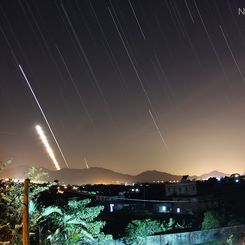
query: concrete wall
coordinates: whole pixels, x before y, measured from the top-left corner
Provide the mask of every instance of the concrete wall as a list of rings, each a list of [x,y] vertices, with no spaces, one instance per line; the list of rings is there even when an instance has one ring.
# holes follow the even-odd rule
[[[160,245],[158,244],[167,245],[165,244],[172,245],[185,245],[200,244],[213,241],[220,241],[220,240],[228,238],[231,234],[236,235],[234,234],[241,236],[243,235],[245,239],[245,225],[241,226],[227,227],[222,228],[207,230],[196,231],[171,234],[147,237],[145,244],[146,245]]]
[[[240,226],[226,227],[215,229],[196,231],[190,232],[186,232],[170,234],[151,236],[147,237],[145,241],[142,245],[189,245],[200,244],[213,241],[219,241],[228,237],[232,234],[235,235],[243,236],[245,241],[245,224]],[[104,243],[99,243],[97,244],[110,245],[122,245],[126,244],[119,240],[113,240],[111,241],[107,241]]]

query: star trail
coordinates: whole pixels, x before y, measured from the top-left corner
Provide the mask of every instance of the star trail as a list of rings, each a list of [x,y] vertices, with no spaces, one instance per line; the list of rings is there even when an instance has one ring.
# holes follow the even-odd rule
[[[41,166],[52,169],[60,164],[59,168],[84,168],[93,167],[102,167],[126,173],[132,174],[151,169],[179,174],[197,174],[217,170],[229,173],[244,172],[245,122],[245,33],[245,15],[239,14],[237,10],[245,7],[244,1],[217,0],[158,0],[154,1],[140,0],[88,0],[80,1],[74,0],[34,1],[1,1],[0,6],[0,137],[0,160],[13,159],[13,165]],[[55,159],[50,159],[41,146],[34,129],[37,124],[43,126]]]

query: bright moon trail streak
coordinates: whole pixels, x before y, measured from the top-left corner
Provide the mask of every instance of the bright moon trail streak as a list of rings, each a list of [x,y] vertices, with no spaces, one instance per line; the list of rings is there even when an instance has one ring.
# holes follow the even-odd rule
[[[27,83],[30,90],[37,104],[48,127],[58,148],[67,167],[69,168],[68,164],[59,144],[53,132],[43,110],[35,94],[27,78],[20,64],[18,65],[21,72],[24,78]]]
[[[42,140],[43,145],[45,146],[46,150],[47,151],[55,166],[57,170],[60,170],[60,167],[53,152],[53,151],[50,146],[48,140],[43,131],[41,127],[42,126],[36,125],[36,130],[39,135],[41,140]]]

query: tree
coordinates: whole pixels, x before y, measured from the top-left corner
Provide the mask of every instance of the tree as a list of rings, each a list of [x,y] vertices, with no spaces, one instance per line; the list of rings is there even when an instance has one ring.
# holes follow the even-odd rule
[[[0,210],[1,208],[0,217],[0,241],[3,241],[7,244],[21,244],[21,240],[22,230],[21,232],[22,224],[22,217],[23,195],[23,187],[22,183],[16,183],[10,180],[3,184],[5,185],[0,190]],[[37,201],[41,193],[49,188],[50,185],[39,185],[34,183],[30,183],[29,198],[29,203],[30,225],[30,231],[33,239],[36,237],[38,226],[37,222],[41,212],[40,208],[37,207]],[[36,172],[33,166],[27,174],[27,175],[35,177],[34,173]],[[40,170],[38,176],[44,176]],[[7,165],[6,164],[0,165],[4,167]]]
[[[105,222],[97,220],[97,218],[104,206],[88,207],[90,200],[77,200],[75,199],[68,201],[67,205],[42,207],[39,202],[38,199],[43,191],[48,190],[51,185],[49,184],[37,184],[32,182],[33,179],[39,181],[41,177],[45,175],[34,167],[33,166],[27,174],[31,179],[29,191],[29,207],[31,244],[37,244],[39,240],[43,244],[49,244],[56,245],[63,244],[67,245],[80,244],[85,244],[93,241],[97,239],[103,240],[113,238],[107,234],[107,236],[100,230],[104,227]],[[9,180],[0,191],[0,244],[22,244],[21,238],[23,195],[23,187],[22,183],[16,183]],[[47,231],[44,233],[41,234],[42,230]]]
[[[40,183],[46,180],[48,176],[48,173],[46,172],[41,168],[37,168],[33,166],[30,168],[29,168],[27,173],[26,174],[26,178],[30,179],[32,183]]]
[[[125,240],[128,244],[139,244],[137,245],[143,244],[147,236],[151,236],[157,233],[167,232],[165,231],[172,230],[175,226],[179,228],[181,227],[177,224],[175,222],[171,217],[168,221],[163,221],[162,223],[156,220],[145,219],[143,220],[134,220],[129,223],[126,229]]]
[[[221,227],[222,220],[221,219],[214,211],[206,211],[204,214],[204,216],[203,221],[201,226],[202,230],[208,229],[212,229]]]
[[[16,243],[14,244],[21,244],[21,236],[20,238],[22,224],[21,226],[21,212],[19,212],[21,195],[20,191],[21,187],[14,183],[10,181],[5,182],[7,183],[1,183],[2,185],[0,189],[0,211],[1,209],[0,216],[0,240],[2,244],[10,244],[14,242]],[[6,166],[12,163],[12,162],[13,161],[9,160],[5,162],[0,162],[0,172],[4,170]]]
[[[8,160],[4,162],[0,161],[0,172],[4,170],[5,169],[7,165],[11,164],[13,162],[10,160]]]
[[[92,244],[96,240],[105,240],[112,239],[112,235],[105,235],[101,230],[104,226],[106,222],[97,220],[96,219],[104,207],[103,206],[89,207],[88,206],[91,201],[89,199],[81,200],[73,199],[68,201],[68,204],[64,206],[50,206],[43,209],[40,220],[41,223],[49,223],[49,226],[43,224],[45,232],[42,237],[44,244],[64,244],[68,245],[79,244]]]

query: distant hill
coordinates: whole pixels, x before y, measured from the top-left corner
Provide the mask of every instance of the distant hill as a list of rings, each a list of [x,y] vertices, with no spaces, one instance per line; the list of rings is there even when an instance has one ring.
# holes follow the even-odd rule
[[[138,182],[145,182],[162,181],[166,181],[179,180],[183,177],[179,175],[174,175],[167,173],[154,170],[151,171],[146,171],[141,173],[141,174],[134,176],[135,181]]]
[[[50,181],[58,180],[62,183],[69,184],[81,184],[112,183],[116,184],[125,183],[134,183],[133,176],[125,174],[118,173],[111,170],[106,169],[102,168],[92,167],[87,169],[80,169],[64,168],[58,171],[53,171],[43,168],[44,171],[48,173],[49,176],[47,180]],[[16,179],[20,178],[20,179],[24,178],[25,174],[28,170],[29,166],[19,166],[15,167],[10,167],[6,168],[3,172],[0,172],[0,178],[11,178]]]
[[[146,171],[134,176],[132,175],[122,174],[108,169],[96,167],[92,167],[87,169],[79,169],[65,168],[58,171],[53,171],[42,168],[47,172],[49,176],[48,181],[52,181],[58,179],[60,183],[71,184],[79,184],[77,185],[86,184],[97,184],[101,183],[108,184],[133,183],[145,182],[151,183],[155,181],[167,181],[180,180],[182,176],[180,175],[175,175],[164,172],[156,171],[157,170]],[[8,166],[3,172],[0,172],[0,178],[18,178],[23,179],[29,167],[27,166],[20,166],[12,167]],[[195,176],[196,179],[207,179],[213,177],[221,178],[219,177],[230,176],[221,172],[215,171],[211,172],[200,176],[199,177]],[[194,177],[190,177],[191,180]]]
[[[133,181],[133,176],[128,175],[115,172],[114,171],[102,168],[94,167],[90,167],[92,168],[84,169],[71,169],[66,168],[62,169],[59,171],[50,171],[49,174],[49,179],[50,181],[56,179],[57,179],[61,182],[73,184],[85,184],[89,183],[93,184],[100,183],[106,183],[104,184],[112,183],[116,184],[125,183],[132,183]]]
[[[215,170],[216,171],[213,171],[209,173],[204,174],[198,177],[198,179],[205,179],[203,180],[208,179],[211,177],[220,178],[227,176],[230,176],[230,174],[226,174]]]

